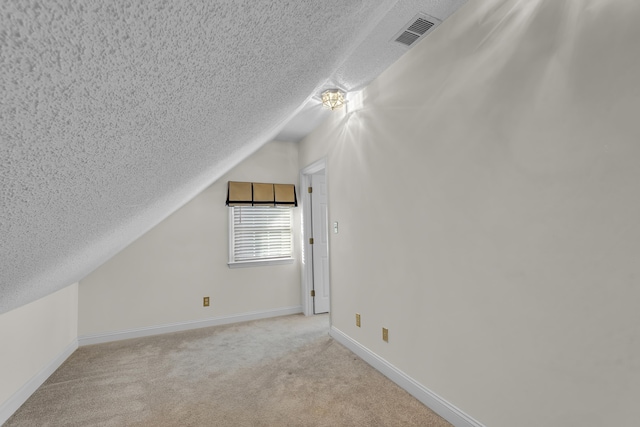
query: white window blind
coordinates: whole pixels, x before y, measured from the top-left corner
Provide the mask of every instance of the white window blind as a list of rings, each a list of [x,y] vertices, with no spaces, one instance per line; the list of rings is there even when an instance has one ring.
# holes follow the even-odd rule
[[[292,209],[254,206],[237,206],[232,208],[230,250],[230,263],[239,263],[251,261],[268,260],[292,258],[293,252]]]

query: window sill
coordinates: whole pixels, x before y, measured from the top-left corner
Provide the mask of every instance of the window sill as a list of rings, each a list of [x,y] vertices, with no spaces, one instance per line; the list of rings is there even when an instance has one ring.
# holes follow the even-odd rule
[[[253,261],[229,262],[228,263],[229,268],[238,268],[253,267],[275,265],[291,264],[294,262],[294,258],[283,258],[279,259],[257,260]]]

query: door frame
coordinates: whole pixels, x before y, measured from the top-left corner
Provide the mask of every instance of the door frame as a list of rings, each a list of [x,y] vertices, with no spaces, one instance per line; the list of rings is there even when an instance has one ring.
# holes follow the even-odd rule
[[[311,254],[312,246],[309,242],[309,239],[312,235],[311,197],[307,190],[310,185],[311,175],[323,170],[328,183],[328,177],[326,165],[326,158],[321,158],[300,170],[300,187],[302,211],[302,220],[303,224],[302,231],[301,272],[301,302],[304,315],[309,316],[314,315],[313,302],[311,295],[311,291],[313,287],[313,269],[312,267],[313,259],[307,255]],[[328,253],[329,265],[330,312],[331,314],[331,299],[330,258],[329,254],[330,250],[329,245],[327,249]],[[329,204],[327,196],[327,209]],[[329,230],[329,223],[326,228]]]

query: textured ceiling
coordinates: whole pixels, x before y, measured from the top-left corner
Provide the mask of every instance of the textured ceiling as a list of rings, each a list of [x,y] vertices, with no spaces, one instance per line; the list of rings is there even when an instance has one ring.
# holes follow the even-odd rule
[[[445,1],[324,0],[320,1],[203,0],[175,1],[128,0],[72,1],[1,1],[0,7],[0,314],[79,280],[189,200],[249,154],[274,137],[325,85],[337,83],[346,89],[363,86],[404,52],[398,49],[364,73],[357,55],[371,38],[371,32],[399,5],[411,4],[408,14],[440,7],[433,15],[443,20],[465,0]]]

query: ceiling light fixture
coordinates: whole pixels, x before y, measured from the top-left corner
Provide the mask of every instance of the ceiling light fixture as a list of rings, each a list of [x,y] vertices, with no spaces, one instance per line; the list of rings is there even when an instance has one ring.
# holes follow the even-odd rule
[[[322,101],[322,105],[326,108],[332,110],[338,109],[344,106],[345,102],[344,93],[337,89],[330,89],[323,92],[321,96]]]

